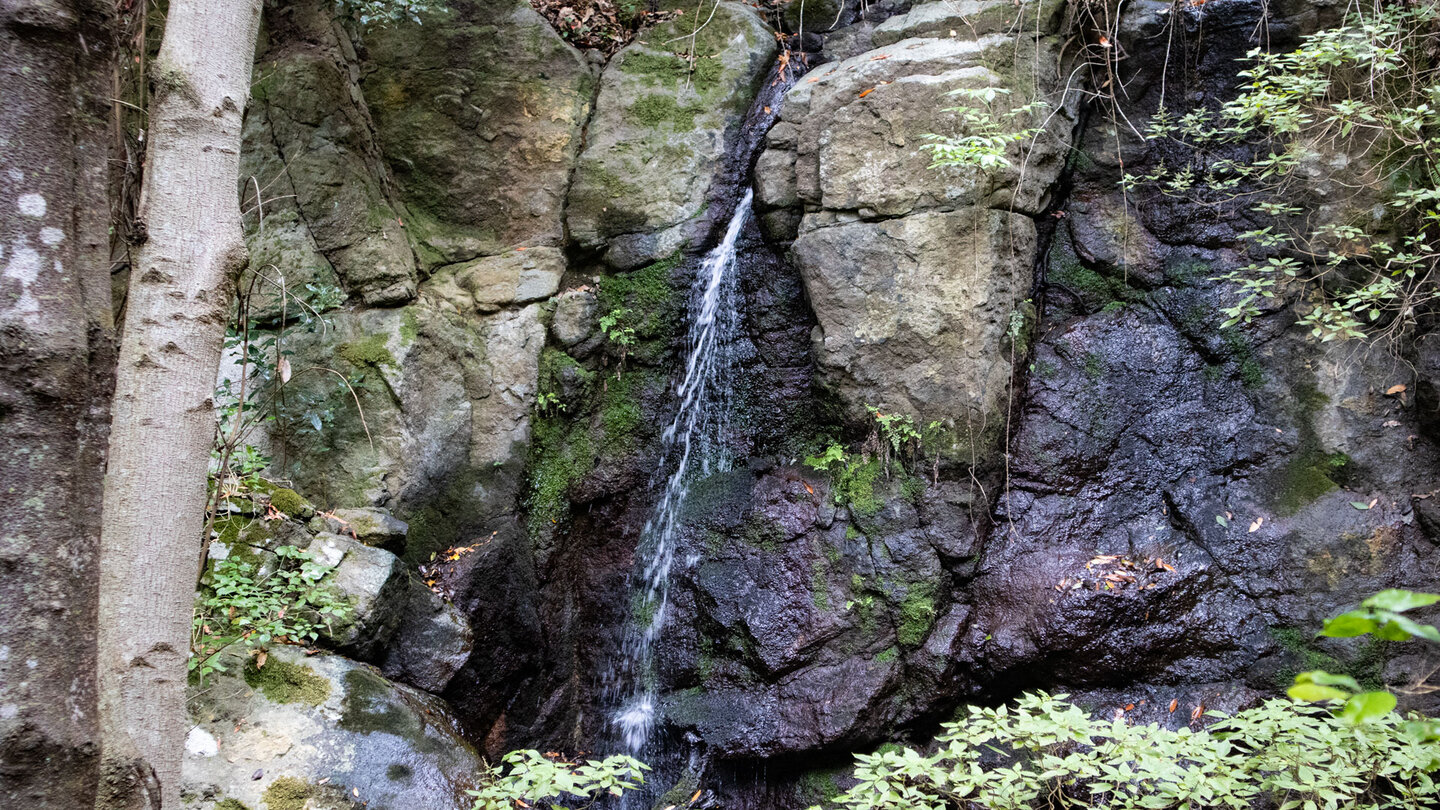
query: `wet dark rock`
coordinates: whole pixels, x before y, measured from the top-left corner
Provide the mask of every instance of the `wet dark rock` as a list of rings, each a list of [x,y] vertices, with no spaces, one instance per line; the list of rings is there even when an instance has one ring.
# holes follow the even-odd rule
[[[425,586],[419,579],[411,576],[406,581],[407,597],[393,640],[386,651],[381,667],[386,676],[434,694],[441,694],[459,669],[468,661],[474,646],[474,634],[466,617],[461,611]]]

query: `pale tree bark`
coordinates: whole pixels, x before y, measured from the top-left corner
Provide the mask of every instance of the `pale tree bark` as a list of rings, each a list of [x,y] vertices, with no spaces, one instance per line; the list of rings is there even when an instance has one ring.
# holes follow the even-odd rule
[[[243,109],[247,99],[262,0],[172,0],[160,51],[152,67],[147,160],[140,215],[149,235],[133,262],[118,363],[105,487],[101,555],[99,642],[102,773],[99,808],[180,808],[180,775],[186,725],[184,699],[190,626],[205,505],[205,482],[215,423],[212,401],[234,278],[246,261],[237,192]]]
[[[108,95],[115,59],[112,3],[99,0],[0,0],[0,490],[6,502],[0,536],[0,807],[33,810],[73,810],[92,801],[97,775],[95,636],[101,481],[114,351],[110,309],[106,184]]]

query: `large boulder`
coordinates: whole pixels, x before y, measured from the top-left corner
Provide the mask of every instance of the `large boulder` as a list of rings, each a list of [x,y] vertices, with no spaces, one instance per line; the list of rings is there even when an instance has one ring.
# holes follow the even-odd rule
[[[642,32],[638,39],[615,55],[602,75],[600,91],[568,200],[567,221],[570,235],[583,247],[604,251],[609,263],[624,270],[660,260],[684,246],[691,235],[685,226],[704,209],[710,182],[776,51],[775,38],[753,7],[730,0],[721,0],[705,20],[694,18],[690,12]]]
[[[466,794],[482,764],[442,701],[414,689],[391,683],[369,667],[330,654],[308,657],[295,647],[278,647],[268,651],[263,666],[257,667],[258,658],[231,657],[231,673],[212,675],[212,682],[192,688],[187,704],[193,725],[187,737],[182,779],[186,806],[200,810],[234,810],[237,806],[270,810],[356,810],[396,810],[417,806],[442,810],[468,810],[472,802]]]
[[[1056,87],[1058,3],[971,2],[958,10],[945,3],[922,4],[873,28],[872,49],[814,70],[789,91],[756,168],[757,205],[771,238],[793,242],[790,257],[801,271],[817,322],[814,352],[825,382],[837,393],[851,419],[863,418],[866,405],[906,414],[947,434],[943,454],[964,464],[992,460],[1006,411],[1014,361],[1022,360],[1034,313],[1027,300],[1036,241],[1035,217],[1049,204],[1051,189],[1065,163],[1076,104]],[[1000,127],[1041,127],[1037,138],[1010,149],[1010,165],[991,170],[931,167],[931,155],[922,148],[930,135],[964,134],[952,90],[995,87],[1005,92],[987,110]],[[1010,117],[1011,110],[1033,100],[1047,102],[1051,109]],[[965,16],[964,36],[956,36],[954,14]]]
[[[321,626],[320,634],[322,642],[361,660],[377,660],[395,632],[406,604],[406,579],[404,569],[397,557],[384,549],[369,546],[347,537],[323,532],[314,537],[308,548],[313,560],[333,569],[318,584],[331,588],[349,609],[341,618],[330,620]]]
[[[364,93],[376,123],[380,145],[411,217],[407,224],[426,265],[455,263],[501,252],[517,245],[560,244],[565,189],[594,93],[594,77],[583,55],[565,42],[525,0],[457,0],[423,16],[419,25],[405,23],[365,32],[362,47]]]
[[[1028,294],[1036,240],[1033,221],[1022,215],[982,207],[949,212],[930,211],[878,222],[833,220],[810,214],[792,250],[816,313],[815,356],[838,393],[858,411],[860,403],[918,416],[922,424],[939,420],[950,433],[944,452],[965,461],[992,452],[1002,432],[1012,371],[1008,349],[1025,317],[1022,303]]]
[[[539,305],[512,306],[480,319],[443,298],[427,296],[401,309],[374,309],[331,313],[324,328],[288,334],[285,344],[296,372],[277,401],[278,418],[267,425],[268,444],[277,461],[277,471],[311,496],[321,508],[378,506],[389,509],[410,525],[405,559],[421,562],[494,516],[515,512],[536,393],[539,354],[546,336]]]
[[[466,616],[451,603],[443,599],[414,576],[407,578],[407,593],[398,628],[383,660],[382,668],[387,677],[410,684],[433,694],[441,694],[454,676],[469,658],[474,645],[474,635]]]

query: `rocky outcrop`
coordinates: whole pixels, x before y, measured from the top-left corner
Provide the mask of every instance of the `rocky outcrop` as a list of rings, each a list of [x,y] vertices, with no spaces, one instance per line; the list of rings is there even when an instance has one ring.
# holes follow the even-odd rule
[[[789,92],[757,166],[758,201],[772,236],[793,241],[790,256],[803,275],[816,318],[815,352],[824,380],[838,392],[852,418],[863,417],[865,404],[912,416],[922,425],[937,421],[951,436],[946,454],[967,464],[992,457],[1008,405],[1014,340],[1025,329],[1036,229],[1031,217],[1045,209],[1070,141],[1077,103],[1055,86],[1058,4],[990,2],[956,10],[945,4],[922,4],[873,28],[871,49],[816,70]],[[960,126],[951,91],[964,88],[994,88],[1014,93],[985,112],[1017,129],[1038,124],[1043,130],[1032,144],[1012,146],[1011,167],[998,171],[932,168],[923,147],[929,134],[955,134]],[[1036,95],[1051,106],[1045,113],[1009,122],[1004,115]],[[955,36],[953,15],[965,16],[967,36]]]
[[[776,52],[775,38],[752,7],[741,3],[721,0],[705,20],[692,18],[693,9],[665,24],[650,28],[613,57],[601,78],[599,95],[568,199],[567,220],[570,236],[582,247],[603,252],[607,262],[618,269],[632,269],[670,256],[684,247],[696,248],[693,221],[706,205],[710,181]]]
[[[423,264],[427,267],[462,262],[525,245],[558,245],[562,237],[562,214],[568,179],[594,95],[595,74],[583,55],[568,45],[524,0],[458,0],[422,17],[421,22],[368,31],[361,37],[362,89],[375,121],[378,142],[411,218],[407,226]]]
[[[264,661],[233,656],[229,674],[216,675],[203,688],[193,689],[188,703],[191,722],[183,768],[183,790],[187,806],[207,810],[231,810],[238,806],[274,810],[426,807],[441,810],[466,810],[473,803],[465,792],[483,765],[440,700],[414,689],[391,683],[369,667],[332,655],[306,656],[294,647],[273,648]]]

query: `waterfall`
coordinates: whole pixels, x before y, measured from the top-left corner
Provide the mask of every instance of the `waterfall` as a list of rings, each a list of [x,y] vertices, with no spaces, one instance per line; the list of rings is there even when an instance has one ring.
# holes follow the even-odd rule
[[[642,574],[633,591],[635,620],[626,632],[617,674],[612,683],[612,705],[620,704],[612,720],[625,749],[636,755],[644,749],[656,721],[658,695],[653,663],[653,646],[664,625],[669,604],[669,578],[677,544],[681,513],[692,481],[728,468],[730,461],[724,445],[730,410],[733,345],[739,326],[736,256],[738,240],[751,214],[752,192],[747,189],[736,207],[722,240],[705,258],[696,277],[690,301],[691,320],[687,336],[685,374],[676,391],[679,406],[675,418],[662,434],[662,471],[671,469],[661,496],[642,529],[637,549]]]

